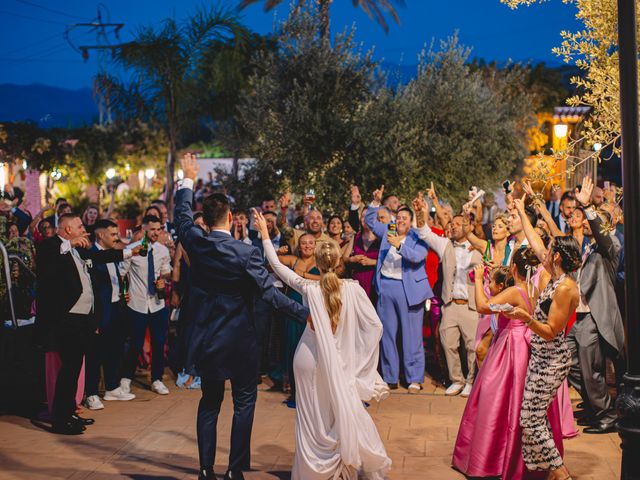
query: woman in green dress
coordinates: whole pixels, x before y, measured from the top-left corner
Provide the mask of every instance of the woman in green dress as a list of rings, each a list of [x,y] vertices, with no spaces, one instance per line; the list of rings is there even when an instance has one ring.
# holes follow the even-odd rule
[[[288,267],[304,279],[320,281],[320,272],[316,265],[315,256],[315,246],[316,240],[314,236],[310,234],[304,234],[300,238],[294,255],[284,255],[279,257],[280,262]],[[295,407],[295,380],[293,372],[293,360],[296,349],[306,326],[296,321],[287,318],[285,328],[286,337],[284,345],[284,364],[285,376],[284,380],[285,392],[288,383],[290,396],[286,403],[293,408]],[[288,297],[302,303],[302,295],[288,286],[285,292]]]

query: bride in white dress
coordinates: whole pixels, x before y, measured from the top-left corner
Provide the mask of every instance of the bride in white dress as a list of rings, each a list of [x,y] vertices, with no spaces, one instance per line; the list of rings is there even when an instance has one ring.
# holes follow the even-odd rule
[[[301,294],[304,302],[310,309],[313,322],[304,331],[294,356],[294,371],[296,382],[296,449],[291,480],[354,480],[359,477],[374,480],[382,480],[392,464],[374,423],[362,402],[373,399],[380,401],[389,395],[388,387],[377,372],[380,339],[382,334],[382,324],[365,292],[356,281],[339,279],[335,272],[340,262],[341,251],[335,242],[318,242],[315,249],[316,264],[321,273],[320,281],[305,280],[280,262],[270,240],[266,223],[262,215],[254,210],[254,217],[263,242],[264,252],[273,270],[280,279]]]

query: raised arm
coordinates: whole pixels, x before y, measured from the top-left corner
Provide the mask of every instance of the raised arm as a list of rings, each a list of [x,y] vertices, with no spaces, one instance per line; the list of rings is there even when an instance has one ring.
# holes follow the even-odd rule
[[[418,227],[417,232],[421,240],[422,240],[442,258],[449,242],[447,238],[436,235],[427,224],[425,219],[427,206],[423,196],[422,192],[419,192],[417,197],[413,201],[413,206],[416,213],[417,225]]]
[[[348,214],[348,220],[355,232],[359,232],[361,227],[360,222],[360,211],[362,207],[362,201],[358,186],[352,184],[351,189],[351,203]]]
[[[185,154],[181,161],[181,165],[184,173],[184,179],[181,187],[176,194],[176,203],[174,213],[174,222],[180,242],[188,252],[192,241],[196,238],[205,236],[204,231],[195,225],[193,218],[193,203],[194,199],[193,188],[198,173],[199,167],[195,155],[191,154]]]
[[[432,181],[430,187],[426,193],[431,200],[435,209],[435,212],[438,219],[442,228],[445,229],[449,222],[449,218],[445,213],[443,208],[442,208],[436,193],[433,182]]]
[[[591,201],[594,185],[590,176],[584,176],[581,190],[576,188],[576,199],[585,210],[586,216],[597,244],[598,251],[610,261],[618,260],[619,251],[615,246],[613,239],[611,235],[603,234],[602,229],[603,222],[596,212],[591,204]]]
[[[551,236],[553,237],[565,235],[559,228],[546,206],[544,201],[536,194],[530,182],[528,181],[522,181],[521,184],[526,194],[532,199],[534,207],[549,227]]]
[[[474,230],[471,226],[468,209],[464,208],[463,225],[467,240],[471,243],[472,247],[481,253],[484,254],[487,248],[488,240],[482,239],[475,235]]]
[[[514,204],[519,216],[520,216],[524,232],[530,246],[534,251],[540,262],[544,262],[547,250],[541,238],[535,230],[526,213],[524,201],[526,197],[526,192],[521,199],[514,199]]]
[[[253,208],[254,223],[261,236],[265,256],[275,274],[285,283],[298,292],[302,294],[302,289],[305,282],[305,279],[295,273],[293,270],[282,264],[269,237],[268,229],[263,215]]]

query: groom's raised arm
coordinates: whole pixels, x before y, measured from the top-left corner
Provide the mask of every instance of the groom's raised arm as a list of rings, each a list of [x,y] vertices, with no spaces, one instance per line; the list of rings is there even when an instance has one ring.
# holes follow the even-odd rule
[[[174,213],[174,223],[180,242],[187,248],[194,237],[195,236],[204,236],[204,231],[196,226],[193,219],[193,202],[194,196],[193,189],[193,179],[185,178],[182,183],[176,194],[176,203]]]
[[[301,304],[291,299],[282,293],[276,288],[272,279],[264,265],[264,260],[259,249],[254,247],[245,267],[248,274],[257,286],[260,297],[277,311],[288,315],[301,323],[305,324],[310,314],[309,309]]]

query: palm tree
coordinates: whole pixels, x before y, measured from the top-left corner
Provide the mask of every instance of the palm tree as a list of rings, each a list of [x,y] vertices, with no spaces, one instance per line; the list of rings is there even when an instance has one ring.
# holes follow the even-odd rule
[[[389,29],[385,16],[384,10],[399,24],[399,17],[393,5],[395,3],[401,6],[405,5],[405,0],[352,0],[353,6],[362,8],[370,18],[375,19],[387,33]],[[333,0],[313,0],[317,3],[320,13],[321,22],[320,25],[320,37],[326,40],[329,38],[329,13],[330,5]],[[267,12],[282,3],[282,0],[264,0],[264,8]],[[293,14],[297,13],[303,7],[307,0],[296,0],[294,7]],[[239,7],[241,9],[258,2],[261,0],[240,0]]]
[[[242,43],[249,33],[239,22],[237,15],[228,10],[218,7],[201,11],[179,24],[172,18],[166,19],[158,30],[150,26],[140,28],[134,40],[118,49],[115,58],[116,63],[133,73],[132,82],[126,83],[109,76],[103,75],[96,78],[97,86],[109,100],[111,107],[123,117],[149,121],[159,126],[165,131],[169,144],[166,166],[166,196],[171,212],[175,165],[178,148],[185,134],[198,126],[202,113],[198,100],[202,96],[200,72],[204,70],[211,50],[226,42]]]

